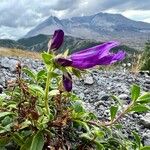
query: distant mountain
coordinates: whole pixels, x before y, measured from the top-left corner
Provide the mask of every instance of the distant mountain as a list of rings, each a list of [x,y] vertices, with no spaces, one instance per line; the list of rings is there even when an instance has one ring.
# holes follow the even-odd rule
[[[25,47],[21,44],[18,42],[14,40],[6,39],[0,39],[0,47],[13,48],[21,49],[25,49]]]
[[[85,39],[93,39],[99,41],[113,40],[117,40],[128,46],[133,47],[137,49],[141,49],[146,41],[150,38],[150,24],[138,21],[134,21],[127,18],[119,14],[97,13],[99,14],[89,16],[75,17],[74,17],[70,19],[63,19],[61,20],[56,17],[51,16],[43,22],[36,26],[35,28],[28,32],[25,38],[36,36],[36,35],[41,34],[52,35],[54,31],[55,30],[59,28],[64,30],[66,35]]]
[[[6,39],[2,40],[1,38],[0,43],[0,47],[14,48],[18,48],[26,50],[36,51],[38,52],[42,51],[47,50],[47,44],[51,36],[45,35],[39,34],[41,35],[33,36],[35,37],[24,38],[20,39],[17,41]],[[64,42],[59,51],[57,52],[63,52],[68,49],[69,49],[70,53],[93,46],[100,44],[100,42],[98,42],[95,40],[83,39],[69,36],[65,36]],[[138,51],[134,49],[124,45],[122,45],[112,50],[114,51],[122,49],[128,52],[128,54],[130,54],[137,53]]]

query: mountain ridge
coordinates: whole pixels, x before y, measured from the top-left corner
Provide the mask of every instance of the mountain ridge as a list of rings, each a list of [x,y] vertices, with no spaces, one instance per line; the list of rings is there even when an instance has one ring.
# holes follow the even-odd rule
[[[118,14],[98,13],[97,14],[88,16],[85,16],[73,17],[69,19],[60,19],[54,16],[51,16],[44,21],[39,24],[34,28],[31,30],[26,34],[25,38],[35,36],[39,34],[53,35],[54,30],[59,29],[63,29],[65,33],[65,35],[86,39],[90,39],[98,41],[100,41],[117,40],[128,46],[136,48],[143,48],[145,42],[149,39],[150,39],[150,24],[148,23],[143,22],[139,21],[134,21],[123,16],[124,15]]]
[[[0,43],[0,47],[11,48],[17,48],[25,50],[35,51],[37,52],[46,51],[47,49],[47,44],[50,39],[52,36],[52,35],[50,36],[41,34],[33,37],[25,38],[24,38],[17,40],[18,41],[6,39],[2,40],[1,38]],[[69,36],[65,36],[64,42],[60,49],[59,48],[58,53],[61,53],[68,49],[69,49],[70,53],[71,53],[82,50],[83,49],[88,48],[102,43],[104,43],[99,41],[99,42],[95,40],[91,40],[79,38],[77,38]],[[125,45],[120,45],[119,47],[112,49],[112,51],[116,51],[121,49],[126,51],[129,54],[139,53],[140,52],[135,49],[131,48]]]

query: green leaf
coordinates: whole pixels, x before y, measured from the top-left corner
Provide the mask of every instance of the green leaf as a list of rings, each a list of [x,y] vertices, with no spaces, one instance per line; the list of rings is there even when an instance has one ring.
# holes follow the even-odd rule
[[[104,146],[97,141],[94,141],[96,145],[96,150],[105,150]]]
[[[64,52],[63,56],[64,54],[64,57],[67,57],[69,53],[69,49],[68,49]]]
[[[0,133],[4,133],[10,131],[13,124],[14,123],[11,123],[9,124],[4,127],[0,126]]]
[[[132,133],[135,139],[137,145],[140,150],[141,143],[141,140],[139,136],[136,132],[133,131]]]
[[[73,68],[72,69],[72,73],[79,78],[81,77],[81,73],[80,70]]]
[[[38,82],[43,76],[47,75],[46,74],[46,71],[44,70],[42,70],[38,72],[36,76]]]
[[[49,96],[54,96],[61,93],[60,92],[59,90],[52,90],[49,92]]]
[[[50,74],[51,78],[56,78],[60,75],[58,73],[52,72]]]
[[[9,144],[10,138],[11,137],[4,137],[0,138],[0,148],[5,146],[8,142]],[[0,149],[0,150],[1,150],[2,149]]]
[[[82,113],[80,112],[85,112],[85,111],[82,105],[82,101],[76,101],[73,105],[73,107],[75,111],[75,112]]]
[[[90,141],[91,141],[93,137],[87,133],[82,133],[80,136],[80,138],[84,138]]]
[[[42,87],[35,84],[30,84],[29,87],[32,91],[36,93],[37,92],[38,92],[42,95],[44,95],[45,94],[43,88]]]
[[[84,127],[87,131],[90,131],[90,129],[87,123],[79,120],[73,120],[76,122],[80,125]]]
[[[150,92],[143,94],[138,98],[137,102],[140,103],[150,103]]]
[[[24,140],[23,139],[18,133],[14,133],[13,136],[13,140],[20,146],[22,146],[24,144]]]
[[[122,108],[123,104],[121,100],[119,99],[121,98],[116,97],[118,96],[113,95],[111,96],[114,101],[116,101]]]
[[[43,131],[38,131],[33,138],[32,143],[30,149],[31,150],[42,150],[44,145],[44,136],[42,132]]]
[[[136,101],[140,95],[140,87],[134,84],[131,89],[131,99],[134,101]]]
[[[20,129],[23,129],[31,125],[31,122],[28,120],[26,120],[19,125],[21,126]]]
[[[25,141],[24,145],[21,146],[20,150],[33,150],[31,149],[30,149],[32,142],[33,138],[33,134],[32,136],[28,137]]]
[[[115,117],[118,110],[118,107],[116,106],[111,106],[110,110],[111,120],[113,121]]]
[[[0,119],[7,116],[12,115],[16,115],[14,113],[10,112],[0,112]]]
[[[23,68],[23,70],[22,68],[23,72],[27,74],[28,76],[29,77],[33,79],[34,81],[36,78],[36,74],[34,72],[27,68]]]
[[[141,150],[150,150],[150,146],[145,146],[140,149]]]
[[[139,105],[135,105],[131,110],[131,111],[138,112],[145,112],[150,111],[150,108],[147,106],[143,106],[145,105],[137,104]]]
[[[4,147],[0,147],[0,150],[8,150]]]
[[[44,63],[48,65],[51,64],[51,59],[53,58],[51,54],[46,53],[42,53],[42,56]]]
[[[13,119],[9,116],[6,116],[1,122],[2,126],[5,126],[11,123]]]
[[[105,133],[98,128],[99,129],[95,129],[94,131],[95,135],[99,138],[103,138],[105,134]]]
[[[123,126],[120,124],[115,124],[114,126],[119,130],[120,128],[121,130]]]

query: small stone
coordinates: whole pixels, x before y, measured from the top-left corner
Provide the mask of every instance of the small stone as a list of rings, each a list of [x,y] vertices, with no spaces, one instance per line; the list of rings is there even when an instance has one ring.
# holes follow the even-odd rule
[[[110,98],[108,97],[110,96],[106,95],[102,97],[101,96],[101,100],[106,101]]]
[[[144,83],[146,84],[150,84],[150,79],[146,79]]]
[[[100,101],[98,101],[94,103],[96,109],[97,108],[101,105],[103,105],[104,102],[99,100]]]
[[[85,90],[84,91],[85,94],[89,94],[91,92],[87,89]]]
[[[140,123],[146,128],[150,129],[150,113],[148,113],[140,119]]]
[[[147,132],[143,134],[144,147],[145,146],[150,146],[150,131],[147,131]]]
[[[84,83],[88,85],[92,85],[94,82],[94,80],[92,76],[86,76],[84,80]]]
[[[20,61],[18,61],[14,59],[10,59],[6,57],[7,58],[3,58],[1,61],[1,65],[3,68],[7,68],[12,72],[14,72],[16,69],[16,64]]]
[[[80,99],[84,99],[85,96],[84,93],[80,93],[79,96]]]
[[[126,94],[121,94],[117,97],[124,100],[126,100],[130,97]]]
[[[102,97],[106,96],[106,93],[104,91],[102,91],[98,93],[98,97],[99,101]]]
[[[4,88],[5,84],[5,79],[4,74],[1,74],[0,72],[0,86],[1,84]]]

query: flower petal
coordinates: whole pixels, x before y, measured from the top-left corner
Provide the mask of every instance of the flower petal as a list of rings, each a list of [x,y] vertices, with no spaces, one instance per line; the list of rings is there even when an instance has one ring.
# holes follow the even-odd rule
[[[99,60],[97,64],[98,65],[109,65],[118,61],[120,61],[124,59],[126,54],[124,51],[119,51],[118,53],[114,54],[110,54],[100,59]]]
[[[100,58],[102,58],[108,55],[109,55],[109,50],[114,47],[117,46],[118,46],[119,43],[114,41],[110,41],[112,42],[107,42],[103,44],[87,49],[80,52],[75,53],[70,56],[70,58],[72,61],[73,62],[71,66],[79,69],[85,69],[90,68],[96,65]]]
[[[109,41],[111,42],[107,42],[93,47],[83,50],[80,51],[72,54],[70,57],[72,59],[78,59],[83,58],[81,59],[85,58],[90,57],[96,54],[102,55],[103,58],[105,54],[106,55],[109,51],[111,49],[119,45],[120,44],[116,41]]]
[[[71,75],[67,72],[68,73],[63,74],[63,85],[66,91],[69,92],[72,90],[72,79]]]

